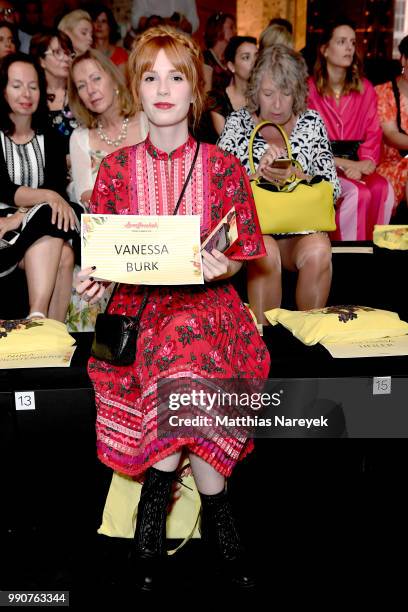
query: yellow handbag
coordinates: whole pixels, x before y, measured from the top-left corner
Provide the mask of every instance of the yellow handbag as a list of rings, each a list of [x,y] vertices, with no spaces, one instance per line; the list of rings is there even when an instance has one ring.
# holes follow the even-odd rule
[[[282,185],[277,185],[262,178],[251,180],[251,185],[261,229],[263,234],[286,233],[293,233],[307,231],[331,231],[336,229],[334,204],[333,199],[333,187],[330,182],[317,176],[308,181],[298,179],[293,175]],[[292,160],[292,165],[297,167],[303,171],[300,163],[293,159],[290,142],[285,132],[281,126],[268,121],[264,121],[257,125],[251,135],[249,143],[249,160],[251,173],[255,175],[255,168],[253,158],[253,142],[258,131],[266,125],[272,125],[279,130],[284,140],[287,150],[288,158]]]

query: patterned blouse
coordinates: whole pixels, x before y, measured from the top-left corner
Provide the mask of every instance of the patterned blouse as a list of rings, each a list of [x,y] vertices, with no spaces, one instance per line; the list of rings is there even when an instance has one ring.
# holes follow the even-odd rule
[[[0,137],[1,145],[9,177],[11,182],[17,185],[35,188],[41,187],[44,182],[44,135],[35,135],[28,143],[22,144],[17,144],[0,130]]]
[[[388,144],[384,139],[382,150],[382,155],[380,163],[377,168],[377,172],[392,182],[397,202],[404,200],[405,196],[406,183],[408,178],[408,158],[402,156],[399,150],[395,147]],[[397,107],[391,81],[380,85],[375,88],[377,95],[379,121],[383,124],[389,122],[393,122],[397,123]],[[405,96],[400,94],[401,129],[408,134],[408,100]]]
[[[340,194],[340,186],[335,166],[331,147],[325,126],[320,116],[316,111],[308,109],[300,114],[290,136],[290,142],[293,156],[301,165],[305,174],[312,176],[320,176],[332,183],[334,190],[333,196],[335,202]],[[249,176],[251,174],[248,153],[249,141],[255,124],[249,111],[244,108],[230,114],[226,121],[225,126],[218,143],[221,148],[232,153],[242,162]],[[258,132],[254,140],[253,155],[256,168],[268,146],[264,138]]]
[[[132,147],[126,147],[107,156],[101,163],[90,205],[91,212],[117,214],[168,215],[172,214],[192,163],[197,142],[190,136],[185,144],[168,154],[154,147],[148,136],[144,142]],[[201,215],[201,235],[203,240],[234,205],[237,213],[239,239],[228,251],[228,258],[239,260],[257,258],[265,254],[263,243],[259,240],[261,235],[248,178],[241,165],[235,157],[213,145],[201,143],[200,150],[193,173],[180,206],[178,214]]]

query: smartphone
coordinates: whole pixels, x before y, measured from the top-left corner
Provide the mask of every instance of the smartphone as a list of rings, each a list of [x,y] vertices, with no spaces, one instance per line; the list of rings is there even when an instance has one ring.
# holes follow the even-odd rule
[[[12,245],[16,241],[20,234],[16,232],[12,230],[13,231],[6,232],[3,237],[3,238],[0,239],[0,249],[3,249],[8,247]]]
[[[272,168],[285,169],[289,168],[292,164],[292,160],[288,158],[278,158],[274,160],[274,161],[271,165]]]
[[[5,240],[0,238],[0,250],[3,249],[10,247],[10,244]]]
[[[3,249],[11,246],[16,241],[19,236],[18,232],[12,231],[8,231],[0,240],[0,249]]]
[[[19,233],[13,230],[6,232],[3,237],[3,240],[7,241],[9,244],[13,244],[17,239],[19,237]]]

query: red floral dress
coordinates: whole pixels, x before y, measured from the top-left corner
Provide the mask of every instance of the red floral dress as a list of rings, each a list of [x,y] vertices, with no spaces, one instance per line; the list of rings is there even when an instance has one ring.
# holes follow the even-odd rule
[[[408,157],[402,157],[398,149],[383,142],[382,155],[380,163],[377,169],[378,173],[388,179],[392,184],[395,192],[396,200],[396,207],[405,197],[405,192],[408,175]],[[378,109],[379,117],[381,124],[393,121],[397,124],[397,107],[391,81],[375,87],[377,95]],[[400,94],[401,127],[406,133],[408,129],[408,100],[405,96]]]
[[[201,457],[225,476],[229,476],[236,462],[253,449],[252,441],[245,439],[159,438],[157,432],[157,383],[162,378],[268,378],[270,357],[250,314],[228,281],[201,285],[151,288],[147,305],[143,313],[137,343],[137,357],[134,365],[118,367],[90,358],[88,370],[95,389],[97,413],[96,427],[98,458],[116,471],[139,477],[147,468],[183,447]],[[107,156],[101,164],[91,201],[91,211],[95,213],[128,214],[172,214],[192,162],[197,144],[190,136],[186,143],[168,155],[154,147],[148,138],[144,143],[122,149]],[[201,218],[201,234],[203,240],[233,205],[236,209],[239,238],[227,254],[233,260],[244,260],[262,257],[265,251],[247,175],[236,158],[213,145],[201,144],[195,167],[177,214],[199,214]],[[144,289],[131,285],[120,285],[108,312],[133,315],[137,313]]]

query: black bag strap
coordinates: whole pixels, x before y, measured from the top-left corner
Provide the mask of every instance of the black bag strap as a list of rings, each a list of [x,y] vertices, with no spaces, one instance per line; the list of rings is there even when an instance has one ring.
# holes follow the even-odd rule
[[[393,91],[397,109],[397,124],[399,131],[403,132],[405,134],[407,133],[402,129],[401,124],[401,109],[400,98],[400,94],[397,82],[395,78],[393,78],[391,82],[392,84]]]
[[[197,143],[196,149],[192,163],[188,174],[180,194],[175,208],[172,215],[176,215],[180,206],[182,200],[191,177],[197,159],[200,146],[200,142],[198,140]]]
[[[401,112],[400,93],[397,82],[394,77],[391,82],[397,109],[397,125],[400,132],[404,134],[408,134],[403,129],[401,123]],[[407,151],[403,149],[398,150],[403,158],[407,153]]]
[[[200,147],[200,143],[198,140],[196,143],[196,148],[193,160],[188,174],[185,181],[174,210],[173,215],[177,214],[182,200],[184,196],[187,187],[192,175],[195,166],[199,151]],[[139,323],[141,316],[146,305],[148,300],[149,288],[148,286],[145,286],[144,291],[143,298],[138,311],[134,318],[132,317],[135,323]],[[115,285],[105,309],[105,313],[107,311],[110,305],[116,291],[120,283],[115,283]]]

